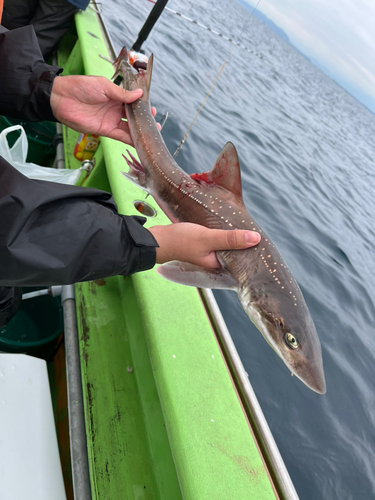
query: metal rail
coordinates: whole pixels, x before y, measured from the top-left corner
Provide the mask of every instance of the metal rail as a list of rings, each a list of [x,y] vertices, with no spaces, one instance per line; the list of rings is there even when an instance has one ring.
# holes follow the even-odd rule
[[[67,384],[68,410],[70,448],[74,499],[77,500],[92,500],[85,424],[80,358],[76,311],[76,306],[74,285],[65,285],[61,287],[61,301],[63,309],[66,370]],[[57,144],[56,161],[55,163],[56,167],[61,169],[65,168],[64,148],[62,141],[62,125],[57,122],[57,134],[59,134],[59,140]]]
[[[298,496],[280,453],[259,403],[240,358],[213,294],[211,290],[203,289],[198,289],[226,361],[247,416],[264,460],[277,492],[281,500],[299,500]]]
[[[64,316],[65,347],[68,405],[70,446],[72,468],[73,490],[75,500],[92,500],[91,491],[85,424],[81,372],[79,347],[76,314],[76,306],[74,289],[74,285],[64,285],[62,289],[61,299],[63,308]]]

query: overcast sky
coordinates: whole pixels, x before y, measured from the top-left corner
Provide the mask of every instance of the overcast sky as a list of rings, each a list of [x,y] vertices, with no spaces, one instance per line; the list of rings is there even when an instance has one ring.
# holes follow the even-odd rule
[[[375,113],[375,0],[261,0],[258,6],[259,10],[286,32],[292,43],[306,55],[315,59],[321,63],[341,85],[345,87]],[[250,4],[255,5],[255,0],[245,0]]]

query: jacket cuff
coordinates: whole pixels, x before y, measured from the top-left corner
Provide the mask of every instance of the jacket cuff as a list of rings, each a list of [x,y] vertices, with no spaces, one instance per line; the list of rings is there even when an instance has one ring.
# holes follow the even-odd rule
[[[57,121],[52,112],[50,101],[52,88],[54,80],[63,70],[61,68],[45,64],[41,65],[34,72],[31,78],[31,84],[35,89],[35,102],[36,104],[34,112],[36,118],[42,120]]]
[[[155,248],[159,246],[152,233],[143,227],[147,219],[140,216],[123,216],[126,225],[130,235],[138,251],[138,256],[137,269],[133,270],[131,274],[136,272],[148,270],[154,267],[156,262],[156,252]]]

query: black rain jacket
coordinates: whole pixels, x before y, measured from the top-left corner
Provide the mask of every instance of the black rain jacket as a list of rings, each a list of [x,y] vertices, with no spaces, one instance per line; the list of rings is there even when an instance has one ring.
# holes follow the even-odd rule
[[[146,219],[142,217],[129,217],[118,214],[116,205],[110,194],[103,191],[42,181],[29,180],[0,157],[0,288],[6,286],[46,286],[58,284],[66,284],[118,275],[127,275],[152,268],[155,263],[157,243],[151,233],[142,227]],[[61,72],[61,68],[46,65],[42,57],[33,28],[29,26],[10,31],[0,26],[0,114],[31,121],[48,120],[56,121],[50,108],[50,95],[54,78]]]

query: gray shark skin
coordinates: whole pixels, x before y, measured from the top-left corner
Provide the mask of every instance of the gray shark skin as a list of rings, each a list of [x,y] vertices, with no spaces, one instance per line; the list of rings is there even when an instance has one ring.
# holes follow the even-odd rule
[[[224,147],[211,171],[190,176],[181,169],[171,156],[163,140],[151,113],[149,95],[153,60],[151,56],[146,70],[135,70],[127,61],[127,50],[123,48],[115,63],[115,76],[123,77],[122,84],[126,90],[143,89],[143,97],[132,104],[125,104],[130,131],[140,162],[133,157],[126,159],[130,170],[123,175],[150,193],[172,222],[190,222],[217,229],[245,229],[260,232],[261,240],[257,246],[243,250],[220,251],[216,253],[223,268],[214,270],[203,269],[186,263],[172,262],[159,267],[157,272],[168,279],[183,284],[205,288],[225,288],[235,290],[245,311],[269,344],[285,363],[289,370],[311,389],[320,394],[325,394],[326,388],[320,341],[300,289],[290,270],[272,242],[248,213],[243,203],[239,160],[234,146],[229,141]]]

